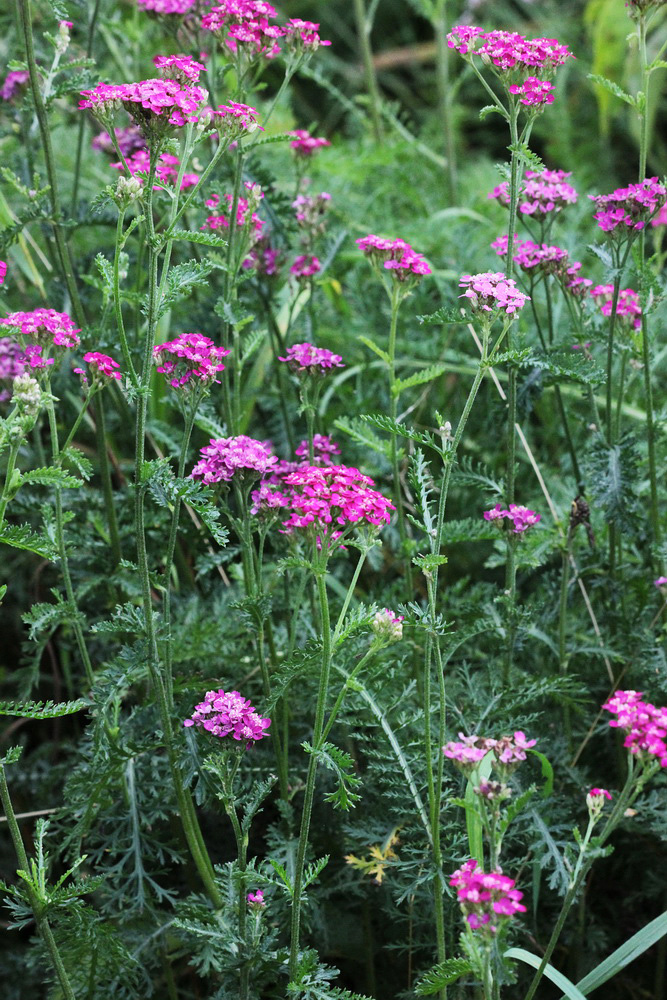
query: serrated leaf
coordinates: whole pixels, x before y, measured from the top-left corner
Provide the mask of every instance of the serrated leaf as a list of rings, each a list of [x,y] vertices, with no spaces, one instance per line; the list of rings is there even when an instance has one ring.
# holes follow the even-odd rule
[[[395,381],[392,387],[392,393],[396,395],[409,388],[432,381],[440,376],[446,371],[447,367],[446,363],[436,363],[425,368],[417,372],[405,379],[399,379]]]
[[[74,488],[82,485],[81,480],[67,473],[62,469],[57,467],[45,467],[31,470],[21,475],[21,485],[28,484],[50,485],[57,486],[61,488]]]
[[[377,414],[362,414],[358,419],[363,422],[376,427],[390,434],[394,434],[433,448],[440,454],[443,453],[439,442],[431,432],[421,432],[416,430],[393,419],[388,415],[376,413]]]
[[[161,316],[176,302],[188,296],[195,287],[206,285],[208,279],[214,268],[213,263],[207,260],[201,261],[190,260],[184,263],[173,266],[169,273],[166,290],[160,303],[158,312]]]
[[[507,119],[507,115],[497,106],[495,104],[483,106],[480,110],[478,114],[480,120],[484,121],[489,115],[493,113],[497,113],[503,117],[503,118]]]
[[[391,446],[389,442],[381,439],[371,431],[368,427],[364,426],[360,417],[339,417],[334,422],[334,426],[345,433],[358,443],[370,448],[374,451],[384,455],[389,459],[391,455]]]
[[[227,241],[214,233],[205,231],[176,230],[170,234],[170,238],[175,241],[180,240],[213,247],[222,248],[227,246]]]
[[[452,307],[443,307],[430,314],[425,314],[417,316],[417,321],[424,325],[458,324],[467,322],[467,318],[460,308]]]
[[[391,361],[388,353],[378,346],[371,338],[363,336],[359,336],[358,339],[379,357],[388,365],[390,365]]]
[[[53,560],[55,556],[55,549],[44,535],[33,532],[32,528],[28,524],[18,525],[5,525],[0,528],[0,542],[16,548],[31,552],[48,560]]]
[[[613,81],[603,76],[596,74],[588,74],[588,79],[605,90],[626,103],[632,106],[636,106],[636,101],[634,97],[625,91],[617,84]]]
[[[311,744],[304,741],[301,745],[306,752],[315,756],[318,762],[334,772],[338,782],[337,790],[324,796],[325,800],[331,802],[335,808],[340,808],[347,811],[362,797],[352,790],[361,784],[361,779],[351,770],[354,766],[354,760],[349,754],[329,742],[325,742],[321,747],[313,748]]]
[[[40,702],[29,701],[20,703],[12,702],[0,702],[0,716],[10,716],[34,719],[53,719],[73,714],[83,710],[87,710],[91,707],[90,703],[82,699],[73,701],[58,703],[52,701]]]
[[[440,566],[444,565],[448,562],[448,558],[444,555],[432,554],[421,555],[415,556],[412,560],[413,564],[419,568],[425,573],[431,573]]]
[[[566,350],[558,350],[547,353],[537,352],[531,352],[525,366],[532,366],[548,373],[544,380],[544,384],[550,384],[565,380],[573,381],[587,385],[598,385],[606,382],[606,374],[604,370],[580,353],[576,353]]]
[[[429,996],[438,992],[444,987],[456,981],[462,976],[472,971],[472,965],[469,959],[463,958],[451,958],[435,965],[416,983],[414,990],[418,996]]]

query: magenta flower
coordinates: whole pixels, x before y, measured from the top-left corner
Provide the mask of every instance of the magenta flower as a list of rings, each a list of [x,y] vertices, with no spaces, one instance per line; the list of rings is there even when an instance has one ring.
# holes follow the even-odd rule
[[[219,738],[229,737],[238,742],[245,741],[245,749],[266,736],[265,730],[272,724],[270,718],[264,718],[259,715],[248,700],[236,691],[226,692],[221,689],[217,691],[208,691],[203,702],[196,705],[191,717],[184,720],[184,727],[198,727]]]
[[[75,327],[74,321],[65,313],[60,313],[50,309],[39,308],[30,312],[16,312],[0,319],[0,324],[7,326],[14,329],[23,336],[40,341],[46,346],[54,345],[60,347],[72,347],[78,345],[80,329]]]
[[[290,273],[299,281],[308,279],[318,273],[321,269],[321,264],[318,258],[312,255],[298,255],[290,267]]]
[[[658,708],[651,703],[643,701],[642,692],[627,690],[617,692],[601,707],[617,716],[608,724],[612,727],[625,729],[626,735],[624,747],[641,759],[656,757],[663,768],[667,767],[667,707]]]
[[[630,234],[642,230],[653,217],[667,202],[667,189],[659,182],[657,177],[653,177],[636,184],[631,184],[624,188],[620,188],[607,195],[589,195],[590,199],[594,202],[598,210],[593,216],[603,231],[621,239]]]
[[[422,277],[431,273],[431,269],[425,259],[413,250],[410,244],[400,238],[390,240],[372,234],[356,240],[357,245],[375,266],[381,264],[385,269],[390,271],[393,277],[400,282],[409,281],[413,283]]]
[[[239,196],[237,205],[236,220],[236,226],[241,229],[246,228],[251,244],[255,243],[261,236],[264,223],[252,209],[248,199]],[[224,198],[227,204],[227,209],[222,208],[219,213],[207,217],[206,222],[199,228],[214,231],[229,228],[234,196],[230,194],[225,194]],[[211,208],[217,208],[220,204],[220,197],[215,193],[206,201],[206,205]],[[263,197],[260,190],[254,190],[251,194],[252,199],[255,203]],[[254,187],[246,183],[246,187]]]
[[[10,337],[0,337],[0,383],[12,383],[25,372],[26,360],[19,343]],[[0,403],[10,399],[11,394],[8,388],[0,389]]]
[[[112,380],[121,380],[120,365],[110,357],[99,352],[88,352],[84,355],[83,359],[89,366],[90,371],[94,378],[96,376],[103,381]],[[78,368],[74,368],[74,373],[80,375],[85,384],[87,381],[87,374],[84,369]]]
[[[164,77],[178,81],[183,84],[198,83],[200,75],[206,68],[204,64],[193,59],[186,55],[172,55],[168,56],[156,55],[153,60],[154,64]]]
[[[486,745],[489,741],[484,740],[480,741],[481,745],[472,745],[468,742],[463,742],[463,734],[459,734],[460,741],[451,741],[441,748],[445,757],[453,761],[465,773],[471,773],[475,768],[484,758],[491,748]]]
[[[520,103],[526,106],[531,107],[541,108],[545,105],[553,103],[555,97],[553,92],[554,88],[552,82],[545,80],[541,80],[536,77],[529,77],[521,84],[514,84],[509,86],[509,93],[516,95],[521,95],[519,99]]]
[[[514,279],[509,279],[501,272],[486,272],[473,275],[463,275],[458,285],[467,289],[460,297],[465,297],[473,312],[481,316],[490,313],[503,313],[507,317],[513,317],[531,298],[519,290]]]
[[[128,157],[139,150],[143,150],[147,153],[145,146],[145,138],[137,125],[131,125],[124,128],[113,129],[119,149],[124,156]],[[99,150],[111,156],[117,154],[110,134],[106,132],[102,132],[93,138],[91,144],[94,149]]]
[[[138,175],[142,184],[149,174],[150,170],[150,157],[148,151],[142,148],[133,152],[130,156],[126,156],[125,164],[120,161],[111,163],[112,168],[123,171],[126,164],[132,176]],[[153,185],[153,190],[159,190],[162,185],[175,183],[178,178],[180,163],[177,157],[163,152],[159,158],[155,172],[156,179],[162,183]],[[199,183],[199,176],[195,173],[184,173],[181,181],[180,190],[184,190]]]
[[[654,586],[659,587],[664,586],[667,582],[667,577],[665,576],[659,576],[654,582]]]
[[[272,5],[261,0],[223,0],[203,15],[201,23],[203,28],[214,33],[223,39],[228,49],[235,54],[242,54],[250,63],[260,58],[271,59],[281,52],[277,41],[284,36],[285,31],[281,26],[269,24],[269,20],[277,17],[277,12]]]
[[[264,275],[268,277],[274,277],[278,272],[280,267],[282,254],[280,250],[270,246],[267,236],[260,238],[251,248],[248,257],[245,258],[242,264],[244,269],[253,269],[260,275]]]
[[[559,213],[566,207],[577,202],[578,196],[576,190],[565,180],[572,174],[561,170],[545,170],[541,172],[526,170],[525,175],[526,180],[521,182],[519,190],[519,200],[518,209],[521,214],[541,216],[551,213]],[[496,199],[505,205],[509,205],[509,182],[502,182],[487,197]]]
[[[504,771],[511,770],[521,762],[526,760],[526,752],[536,744],[537,740],[527,740],[523,731],[515,731],[513,736],[504,736],[497,740],[476,735],[466,736],[462,733],[458,733],[458,741],[449,742],[442,749],[445,756],[450,759],[467,774],[471,773],[479,762],[491,751],[495,754],[494,766]]]
[[[448,45],[463,55],[481,55],[484,64],[492,67],[498,75],[513,79],[517,77],[524,79],[534,77],[535,71],[539,71],[541,79],[565,63],[567,59],[574,58],[567,46],[559,43],[556,39],[539,38],[530,40],[519,33],[499,30],[486,32],[479,28],[471,26],[460,25],[454,27],[448,36]]]
[[[329,466],[335,464],[333,457],[340,455],[340,446],[329,436],[315,433],[313,437],[314,464]],[[302,459],[307,460],[309,452],[309,444],[307,440],[302,440],[295,450],[295,455]]]
[[[302,129],[296,129],[289,134],[295,136],[295,140],[290,142],[290,146],[298,157],[309,159],[320,149],[331,145],[330,141],[322,137],[311,137],[307,131]]]
[[[0,287],[4,283],[7,272],[7,265],[5,261],[0,261]]]
[[[8,72],[0,92],[0,99],[10,102],[20,87],[24,85],[29,79],[29,72],[25,70],[15,70]]]
[[[198,333],[183,333],[175,339],[153,347],[153,356],[159,373],[164,374],[172,387],[177,388],[192,387],[193,384],[208,385],[214,382],[218,384],[217,374],[226,368],[221,359],[230,353],[226,348],[215,346],[212,340]]]
[[[260,889],[254,892],[248,893],[246,898],[248,904],[251,909],[260,910],[266,906],[263,893]]]
[[[592,279],[584,278],[579,275],[582,266],[581,262],[575,261],[565,270],[565,274],[559,273],[558,276],[562,283],[564,290],[576,297],[580,298],[587,294],[593,285]]]
[[[616,315],[627,327],[631,327],[637,330],[641,329],[641,319],[642,311],[638,293],[631,289],[624,289],[619,292],[617,303]],[[603,315],[608,317],[612,314],[614,284],[604,284],[591,288],[590,295],[600,307]]]
[[[326,349],[317,347],[306,342],[287,348],[286,357],[279,357],[278,360],[287,363],[293,372],[318,375],[327,373],[331,368],[344,367],[342,357]]]
[[[252,491],[251,496],[252,503],[251,512],[254,515],[270,515],[277,511],[290,506],[291,502],[291,497],[279,489],[276,485],[271,482],[262,482],[257,490]]]
[[[568,259],[568,252],[558,247],[535,243],[530,240],[524,240],[516,239],[513,248],[513,260],[526,272],[561,275],[565,269]],[[500,257],[506,257],[508,248],[508,236],[500,236],[490,245]]]
[[[296,210],[296,220],[300,227],[310,231],[310,236],[314,237],[324,232],[325,226],[323,219],[329,206],[331,195],[325,191],[315,195],[298,195],[292,205]]]
[[[194,467],[190,477],[202,479],[207,484],[230,481],[235,475],[255,478],[264,477],[279,461],[272,453],[271,445],[243,435],[228,438],[211,439],[209,444],[201,449],[202,458]]]
[[[499,872],[485,874],[474,859],[470,859],[454,872],[448,884],[456,888],[458,900],[467,923],[472,930],[481,930],[485,936],[494,937],[502,925],[504,920],[522,912],[526,912],[526,907],[520,902],[524,894],[515,888],[515,881]]]
[[[319,536],[327,537],[331,541],[336,539],[347,529],[357,526],[381,527],[389,522],[394,505],[374,488],[374,481],[357,469],[340,465],[327,467],[317,466],[303,466],[284,476],[283,483],[289,488],[291,499],[291,516],[283,522],[283,532],[290,534],[299,529],[315,529]]]
[[[207,93],[202,87],[183,85],[174,80],[155,78],[128,84],[99,84],[90,90],[80,92],[84,99],[79,104],[79,109],[89,109],[104,120],[120,101],[139,127],[148,135],[156,131],[163,132],[170,126],[181,127],[190,122],[196,122],[205,105]]]
[[[331,42],[320,37],[319,32],[320,24],[292,17],[287,23],[284,30],[284,36],[287,47],[300,54],[305,51],[314,52],[321,46],[330,46]]]
[[[195,6],[196,0],[137,0],[137,5],[147,11],[163,15],[183,15],[189,12]]]

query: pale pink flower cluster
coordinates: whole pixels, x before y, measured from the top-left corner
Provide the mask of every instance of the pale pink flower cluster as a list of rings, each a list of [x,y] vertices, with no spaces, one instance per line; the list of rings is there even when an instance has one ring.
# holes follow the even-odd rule
[[[661,767],[667,768],[667,707],[657,707],[643,700],[643,692],[631,690],[623,690],[616,693],[601,707],[617,716],[608,724],[612,727],[625,729],[626,733],[624,745],[632,754],[640,756],[648,755],[657,758]]]
[[[170,385],[175,388],[182,388],[194,384],[207,385],[220,380],[215,376],[226,368],[221,359],[230,353],[226,348],[215,346],[210,338],[198,333],[184,333],[172,340],[153,347],[153,357],[157,367],[157,371],[165,375]]]
[[[638,293],[632,289],[624,289],[619,292],[617,304],[616,315],[628,324],[638,331],[641,327],[641,319],[642,311]],[[591,288],[590,295],[601,308],[602,314],[608,317],[612,314],[614,284],[604,284]]]
[[[475,735],[466,736],[462,733],[458,732],[458,741],[449,741],[442,749],[444,756],[450,759],[466,773],[470,773],[476,766],[489,752],[493,751],[495,759],[494,764],[506,769],[526,760],[526,751],[534,746],[538,740],[527,740],[523,731],[515,731],[513,736],[504,736],[497,740]]]
[[[449,882],[457,891],[457,898],[469,927],[492,937],[497,933],[502,921],[527,910],[521,902],[524,894],[515,888],[515,881],[499,872],[485,874],[475,859],[470,859],[454,872]]]
[[[94,376],[100,376],[107,379],[121,380],[120,364],[109,356],[98,352],[87,352],[83,357],[83,361],[89,365],[90,373]],[[80,368],[73,368],[74,373],[79,375],[84,383],[87,383],[87,374],[85,370]]]
[[[323,219],[332,196],[325,191],[314,195],[299,194],[292,205],[296,212],[296,220],[300,227],[310,230],[313,237],[324,231]]]
[[[567,205],[576,204],[578,197],[577,191],[566,180],[572,173],[559,170],[547,170],[541,171],[525,170],[525,180],[520,183],[518,209],[521,214],[537,216],[561,212]],[[498,200],[505,205],[509,205],[509,182],[502,182],[487,196]]]
[[[207,484],[230,481],[236,473],[244,477],[258,478],[266,476],[279,461],[272,453],[271,445],[243,435],[234,437],[215,439],[211,439],[208,445],[203,447],[200,452],[202,457],[192,470],[191,478],[200,479]]]
[[[332,457],[340,455],[340,446],[330,436],[316,433],[313,437],[314,464],[329,465],[335,464]],[[295,450],[295,455],[300,458],[307,460],[309,452],[309,445],[308,440],[302,440]]]
[[[319,260],[316,256],[309,254],[303,254],[296,257],[293,263],[290,267],[290,273],[295,277],[297,281],[306,280],[318,273],[321,269],[321,264]]]
[[[530,240],[515,239],[513,250],[513,260],[526,272],[540,271],[545,274],[558,274],[563,272],[568,259],[568,252],[558,247],[535,243]],[[504,235],[496,239],[491,245],[499,256],[506,257],[508,249],[508,236]]]
[[[222,688],[217,691],[209,691],[202,702],[196,705],[191,717],[184,720],[184,727],[198,727],[212,735],[221,738],[231,737],[234,741],[245,742],[246,749],[267,735],[265,731],[271,724],[270,718],[261,717],[248,700],[237,691],[225,692]]]
[[[514,316],[531,298],[519,290],[514,279],[509,279],[501,272],[486,272],[473,275],[463,275],[460,280],[459,285],[467,290],[459,297],[466,297],[473,312],[483,315],[487,313],[501,312],[508,316]]]
[[[0,337],[0,382],[8,382],[13,383],[15,379],[22,375],[25,370],[25,359],[21,348],[17,341],[10,337]],[[0,403],[10,399],[11,393],[6,389],[0,389]]]
[[[324,374],[332,368],[344,367],[342,357],[324,348],[319,348],[312,344],[305,342],[288,347],[284,358],[279,356],[278,360],[287,363],[293,371],[298,373],[317,374]]]
[[[654,585],[657,587],[661,587],[667,584],[667,577],[665,576],[661,576],[654,580]]]
[[[659,182],[657,177],[653,177],[636,184],[631,184],[624,188],[620,188],[607,195],[589,195],[590,199],[595,203],[598,209],[594,217],[603,231],[622,237],[633,231],[641,231],[657,212],[667,201],[667,189]]]
[[[520,95],[519,102],[523,105],[529,107],[541,107],[553,103],[555,98],[553,84],[547,80],[541,80],[536,77],[531,76],[526,78],[521,84],[511,84],[508,89],[510,93],[516,96]]]
[[[6,101],[10,101],[14,96],[20,87],[22,87],[29,79],[29,72],[25,70],[15,70],[8,72],[0,92],[0,99]]]
[[[200,75],[206,68],[204,64],[186,55],[171,55],[167,56],[157,55],[153,60],[154,64],[164,77],[176,80],[184,84],[190,83],[194,84],[198,83]]]
[[[291,515],[283,524],[284,533],[291,533],[297,529],[315,528],[320,535],[335,539],[348,527],[365,524],[379,528],[390,521],[390,511],[395,509],[391,501],[375,490],[373,480],[354,467],[339,466],[303,466],[285,476],[283,482],[289,489],[291,500]]]
[[[496,504],[494,508],[483,513],[484,519],[488,521],[495,521],[500,522],[507,518],[513,525],[513,533],[517,534],[525,532],[529,528],[538,523],[541,519],[541,515],[524,506],[515,504],[510,504],[508,509],[503,508],[500,504]]]
[[[189,12],[195,6],[196,0],[137,0],[138,6],[143,9],[157,14],[168,15],[183,15]]]
[[[401,615],[397,616],[389,608],[384,608],[375,614],[372,625],[373,632],[377,635],[393,641],[399,641],[402,637],[404,616]]]
[[[237,205],[236,218],[236,224],[238,228],[243,228],[247,225],[251,242],[255,242],[261,235],[264,224],[256,212],[251,211],[248,199],[239,196]],[[200,228],[214,231],[229,228],[231,213],[233,206],[233,196],[227,193],[223,196],[227,204],[227,210],[207,217],[206,221]],[[220,204],[219,195],[215,194],[205,201],[208,208],[217,208]]]
[[[178,178],[180,163],[179,159],[172,154],[162,153],[156,166],[155,177],[163,184],[175,184]],[[142,148],[127,156],[125,162],[132,176],[139,174],[139,179],[143,183],[150,171],[150,158],[148,150]],[[184,190],[197,184],[200,178],[197,173],[184,173],[181,181],[180,190]],[[125,170],[125,164],[119,161],[111,163],[111,167],[121,171]],[[161,188],[161,184],[155,184],[152,189],[157,190]]]
[[[317,150],[331,145],[330,141],[322,137],[311,137],[307,130],[298,129],[291,132],[290,134],[296,137],[294,141],[290,142],[290,146],[294,151],[296,155],[302,158],[311,158]]]
[[[371,234],[356,240],[357,245],[373,264],[382,264],[385,269],[389,270],[396,279],[402,281],[418,279],[425,275],[431,274],[431,270],[425,259],[414,251],[410,244],[400,238],[390,240]]]

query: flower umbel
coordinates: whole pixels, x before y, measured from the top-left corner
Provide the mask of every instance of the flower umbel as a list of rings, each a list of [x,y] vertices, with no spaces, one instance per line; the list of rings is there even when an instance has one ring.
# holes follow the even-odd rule
[[[217,691],[209,691],[202,702],[196,705],[191,717],[184,720],[184,727],[198,727],[219,738],[229,737],[238,742],[244,741],[247,750],[253,743],[262,739],[266,735],[265,731],[271,724],[270,718],[261,717],[246,698],[236,691],[226,692],[221,688]]]

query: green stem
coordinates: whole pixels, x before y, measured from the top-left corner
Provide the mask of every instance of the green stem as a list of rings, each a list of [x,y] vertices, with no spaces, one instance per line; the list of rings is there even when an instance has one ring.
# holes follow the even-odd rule
[[[401,484],[398,437],[393,429],[391,435],[391,454],[400,543],[401,547],[401,558],[404,563],[406,582],[408,593],[412,595],[413,585],[412,565],[408,550],[408,540]],[[391,318],[388,349],[389,365],[390,414],[393,422],[397,422],[399,399],[399,392],[396,384],[395,361],[398,315],[401,301],[400,290],[397,282],[393,280],[391,294]]]
[[[112,559],[114,567],[119,564],[122,556],[119,533],[112,486],[110,467],[107,448],[104,408],[102,404],[101,395],[97,394],[95,399],[96,429],[96,438],[98,457],[103,490],[105,509],[109,534]]]
[[[125,210],[120,208],[117,222],[116,237],[113,266],[113,293],[114,309],[122,353],[128,374],[135,389],[139,387],[138,378],[132,360],[127,339],[122,311],[122,305],[120,295],[120,258],[121,250],[124,244],[123,229]]]
[[[558,647],[559,653],[559,669],[562,676],[566,676],[568,669],[568,660],[566,644],[567,632],[567,609],[571,554],[569,549],[570,537],[568,532],[567,548],[563,550],[562,560],[559,606]],[[570,709],[566,703],[563,710],[564,720],[564,726],[568,749],[570,748],[572,739]]]
[[[38,69],[35,58],[32,30],[31,0],[16,0],[19,21],[24,39],[26,58],[44,155],[53,217],[51,223],[61,269],[79,326],[85,325],[85,318],[74,275],[68,246],[64,236],[61,219],[62,215],[56,170],[51,142],[51,132],[46,111],[39,84]]]
[[[10,493],[10,488],[17,457],[23,437],[22,434],[12,441],[8,458],[4,484],[2,493],[0,496],[0,529],[4,522],[4,515],[8,504],[11,498]]]
[[[366,88],[370,102],[371,118],[375,141],[381,141],[383,136],[382,120],[380,108],[381,100],[374,65],[370,37],[371,26],[367,17],[364,0],[354,0],[354,10],[359,48],[363,64]]]
[[[452,108],[452,92],[449,76],[449,64],[450,52],[447,39],[448,18],[447,14],[448,0],[436,0],[433,18],[433,24],[436,40],[436,67],[440,113],[442,120],[446,160],[447,194],[450,205],[457,202],[457,175],[456,148]]]
[[[76,207],[80,177],[82,153],[86,121],[85,115],[81,115],[79,123],[73,183],[71,205],[71,214],[74,215]],[[100,0],[95,0],[88,28],[86,51],[87,58],[91,57],[95,31],[100,5]]]
[[[247,858],[248,835],[242,831],[233,799],[231,795],[225,799],[225,808],[233,827],[237,848],[239,870],[242,875],[246,873]],[[244,878],[240,878],[238,892],[238,915],[239,937],[244,949],[246,945],[246,920],[247,916],[246,883]],[[241,963],[240,974],[240,987],[239,1000],[247,1000],[249,983],[249,968],[246,959]]]
[[[367,550],[364,546],[361,550],[352,578],[348,587],[338,619],[334,630],[333,639],[333,644],[335,648],[344,624],[345,618],[357,584],[359,576],[367,554]]]
[[[49,956],[65,1000],[75,1000],[75,994],[71,985],[47,916],[44,912],[44,908],[31,884],[25,883],[30,904],[38,931],[43,941]],[[0,760],[0,797],[20,869],[29,875],[30,867],[27,855],[9,793],[3,764]]]

